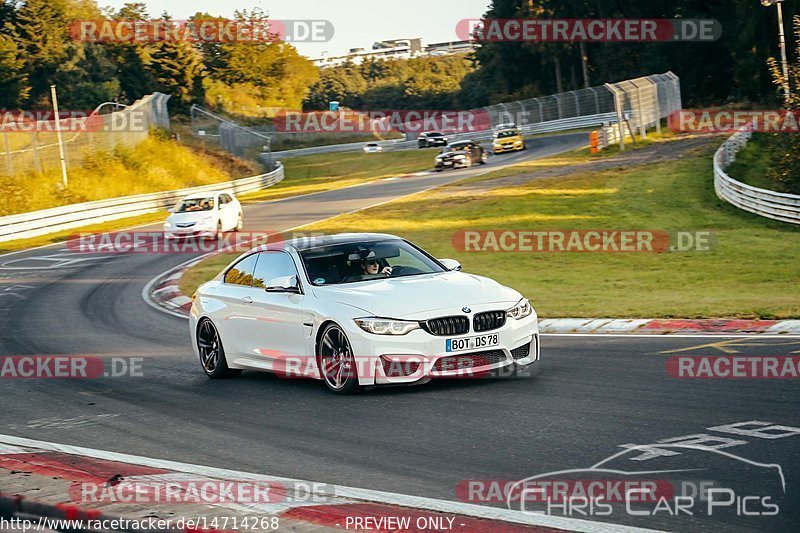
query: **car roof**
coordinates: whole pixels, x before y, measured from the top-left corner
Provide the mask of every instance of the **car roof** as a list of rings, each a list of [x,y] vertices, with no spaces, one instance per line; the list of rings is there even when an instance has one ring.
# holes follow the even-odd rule
[[[207,192],[202,192],[192,193],[186,196],[182,199],[188,199],[207,198],[212,197],[219,194],[233,194],[229,191],[209,191]]]
[[[301,251],[319,247],[351,243],[372,242],[376,242],[389,239],[398,240],[403,240],[396,235],[376,233],[341,233],[332,235],[301,237],[274,242],[252,248],[251,252],[278,249],[284,249],[287,247],[291,247]]]
[[[423,132],[419,135],[443,135],[443,133],[438,131],[425,131],[427,132]]]

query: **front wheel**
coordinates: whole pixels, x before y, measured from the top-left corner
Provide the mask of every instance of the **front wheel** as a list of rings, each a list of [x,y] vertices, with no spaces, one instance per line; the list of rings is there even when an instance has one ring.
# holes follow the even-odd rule
[[[322,375],[329,390],[337,394],[350,394],[358,392],[360,388],[355,360],[350,344],[343,330],[337,324],[331,324],[326,327],[321,336],[318,348],[318,361]]]
[[[483,165],[487,163],[487,161],[488,157],[486,152],[481,153],[480,164]]]
[[[221,379],[239,376],[243,371],[239,369],[231,369],[228,367],[220,336],[211,320],[206,318],[201,321],[198,327],[197,336],[197,340],[201,364],[206,375],[212,379]]]

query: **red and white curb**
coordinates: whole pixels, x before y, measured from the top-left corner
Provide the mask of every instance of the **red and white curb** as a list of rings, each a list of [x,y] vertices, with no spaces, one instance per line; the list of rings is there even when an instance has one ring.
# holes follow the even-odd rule
[[[800,320],[754,320],[732,319],[623,319],[601,318],[557,318],[555,319],[539,319],[540,334],[622,334],[655,335],[677,334],[698,335],[734,335],[738,334],[787,335],[800,335]],[[179,291],[178,284],[183,272],[204,258],[198,258],[178,266],[158,276],[149,282],[143,292],[144,299],[158,308],[179,317],[187,318],[191,307],[191,299]]]
[[[557,319],[539,319],[540,333],[551,334],[648,334],[652,335],[667,334],[720,335],[747,334],[786,335],[800,335],[800,320],[753,320],[731,319],[637,319],[583,318],[561,318]]]
[[[223,507],[233,511],[274,515],[291,521],[343,529],[357,517],[392,518],[394,525],[399,517],[408,517],[411,524],[424,523],[448,523],[453,525],[446,529],[458,532],[515,533],[556,533],[566,531],[589,533],[637,533],[654,531],[635,527],[564,517],[533,514],[507,509],[327,484],[317,484],[307,481],[157,459],[4,435],[0,435],[0,469],[40,475],[44,479],[59,479],[74,483],[103,483],[115,476],[122,476],[125,482],[182,481],[193,479],[225,481],[249,481],[286,487],[309,486],[322,487],[315,490],[316,501],[300,501],[294,498],[275,503],[215,503],[212,507]],[[373,531],[437,531],[441,529],[413,527],[399,529],[395,527],[369,528]],[[70,497],[64,493],[64,502]]]

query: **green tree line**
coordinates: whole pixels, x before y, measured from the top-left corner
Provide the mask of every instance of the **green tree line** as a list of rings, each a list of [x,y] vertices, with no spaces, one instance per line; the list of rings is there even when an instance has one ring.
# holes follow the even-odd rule
[[[259,109],[273,107],[300,108],[309,86],[317,80],[317,69],[292,46],[281,41],[251,42],[196,43],[182,41],[93,43],[74,40],[70,34],[70,25],[74,20],[122,19],[153,20],[144,3],[128,3],[118,10],[102,12],[92,0],[4,0],[0,7],[0,108],[45,107],[49,106],[49,85],[57,84],[61,104],[64,109],[90,109],[105,101],[130,102],[146,94],[159,91],[172,95],[171,106],[181,109],[192,103],[207,103],[236,112],[244,110],[253,115]],[[235,17],[240,21],[267,17],[264,13],[256,9],[236,12]],[[215,18],[206,13],[198,13],[190,19],[198,20]],[[165,13],[155,18],[169,20],[170,16]]]
[[[475,70],[463,79],[459,100],[463,106],[477,106],[558,92],[672,70],[680,77],[684,103],[690,105],[720,104],[729,101],[779,101],[767,67],[767,58],[779,56],[775,7],[766,8],[755,0],[493,0],[484,16],[491,19],[524,18],[651,18],[715,19],[722,25],[722,36],[715,42],[601,43],[545,43],[485,42],[474,53]],[[788,1],[783,6],[787,23],[800,9],[800,3]]]

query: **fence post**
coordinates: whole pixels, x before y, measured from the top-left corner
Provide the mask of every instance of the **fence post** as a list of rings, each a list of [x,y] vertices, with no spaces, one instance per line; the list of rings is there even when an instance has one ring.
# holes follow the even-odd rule
[[[617,115],[618,126],[620,134],[619,136],[620,144],[620,150],[623,151],[625,150],[625,142],[624,121],[623,111],[619,102],[617,93],[615,87],[611,84],[606,83],[604,86],[612,93],[614,103],[615,111]]]
[[[38,173],[42,173],[43,169],[41,159],[39,152],[38,141],[38,132],[35,128],[32,134],[32,139],[34,158],[34,167]]]
[[[587,88],[590,90],[593,95],[595,103],[595,107],[596,109],[595,114],[600,114],[600,109],[598,96],[596,90],[592,87]]]
[[[10,150],[10,146],[8,138],[8,133],[4,131],[3,133],[6,157],[8,172],[9,176],[13,176],[13,168],[11,155]]]

